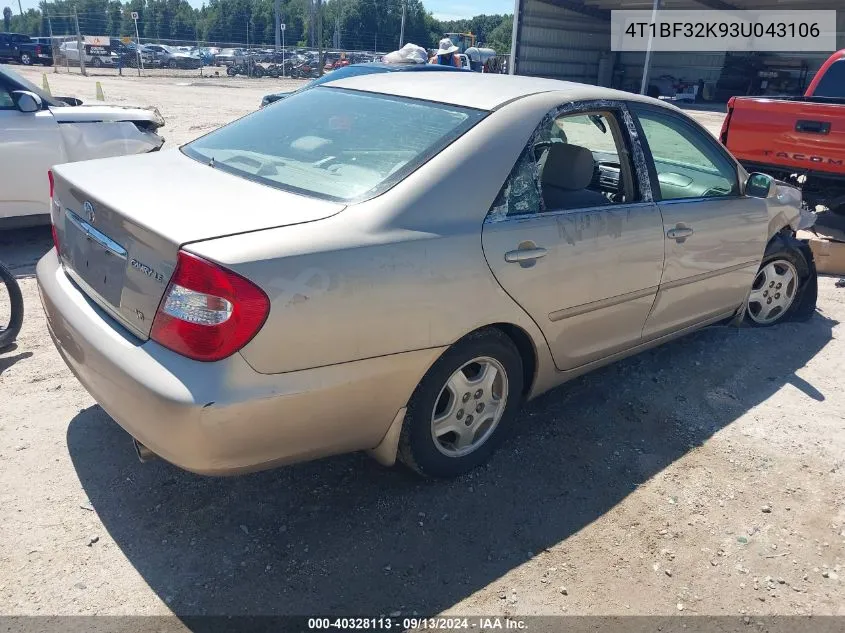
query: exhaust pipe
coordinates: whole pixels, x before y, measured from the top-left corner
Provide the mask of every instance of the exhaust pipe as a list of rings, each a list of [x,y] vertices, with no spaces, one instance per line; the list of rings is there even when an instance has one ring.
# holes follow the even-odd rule
[[[138,458],[141,463],[146,463],[154,460],[158,458],[157,454],[156,454],[143,444],[133,437],[132,440],[135,451]]]

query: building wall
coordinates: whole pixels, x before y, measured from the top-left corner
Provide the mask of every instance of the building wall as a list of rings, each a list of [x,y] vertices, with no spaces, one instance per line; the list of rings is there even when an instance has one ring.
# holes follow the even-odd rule
[[[611,70],[615,66],[617,87],[638,92],[646,53],[610,53],[610,21],[587,16],[541,0],[520,0],[521,10],[515,40],[516,74],[547,77],[610,86]],[[693,82],[700,80],[713,83],[718,80],[725,58],[725,53],[653,53],[649,77],[668,75]],[[808,82],[828,56],[827,52],[794,54],[809,63]],[[838,10],[837,15],[837,46],[845,49],[845,10]],[[794,6],[782,8],[800,8],[802,0],[793,0]]]
[[[537,0],[523,0],[516,43],[516,74],[538,76],[597,84],[600,58],[610,49],[610,22],[592,18]]]

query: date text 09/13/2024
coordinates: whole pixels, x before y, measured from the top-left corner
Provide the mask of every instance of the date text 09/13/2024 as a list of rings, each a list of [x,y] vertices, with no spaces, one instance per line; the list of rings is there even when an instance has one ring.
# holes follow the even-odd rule
[[[508,617],[407,617],[380,616],[371,618],[362,617],[344,618],[308,618],[308,630],[388,630],[409,631],[463,630],[482,631],[505,630],[523,630],[527,627],[524,620]]]

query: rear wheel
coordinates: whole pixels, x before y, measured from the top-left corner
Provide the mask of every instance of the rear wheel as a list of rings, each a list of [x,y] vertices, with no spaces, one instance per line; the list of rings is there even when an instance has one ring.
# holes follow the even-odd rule
[[[409,401],[399,443],[399,457],[408,467],[425,476],[445,478],[460,475],[484,463],[511,431],[522,402],[523,390],[522,360],[514,343],[502,331],[491,329],[473,333],[450,348],[427,372]]]
[[[104,65],[103,64],[102,60],[98,57],[94,57],[92,61],[93,66],[96,68],[100,68]]]
[[[801,252],[796,249],[786,247],[775,241],[769,247],[753,283],[747,303],[745,321],[751,325],[757,327],[767,327],[782,322],[794,312],[799,304],[801,292],[810,273],[808,265]]]
[[[20,56],[20,60],[21,64],[26,65],[31,65],[32,63],[32,59],[29,53],[23,52]]]
[[[24,310],[23,300],[20,288],[11,272],[0,262],[0,350],[11,345],[17,336],[21,328]]]

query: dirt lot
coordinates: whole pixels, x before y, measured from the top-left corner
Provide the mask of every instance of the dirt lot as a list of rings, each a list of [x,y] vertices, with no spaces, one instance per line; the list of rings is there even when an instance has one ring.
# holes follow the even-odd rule
[[[0,234],[0,254],[21,280],[28,313],[16,348],[0,356],[0,614],[433,614],[845,614],[845,335],[845,293],[832,278],[820,279],[819,311],[810,322],[765,329],[709,329],[567,384],[527,406],[518,436],[482,470],[451,483],[420,482],[401,469],[387,470],[358,454],[238,478],[209,479],[182,472],[164,463],[138,464],[127,435],[97,406],[62,363],[48,338],[33,276],[36,259],[51,246],[48,229]],[[186,141],[257,107],[262,93],[286,87],[280,80],[100,79],[109,101],[157,106],[166,118],[168,143]],[[94,79],[48,74],[53,92],[93,99]],[[711,129],[719,129],[721,114],[700,114]],[[40,85],[40,71],[23,71]]]

